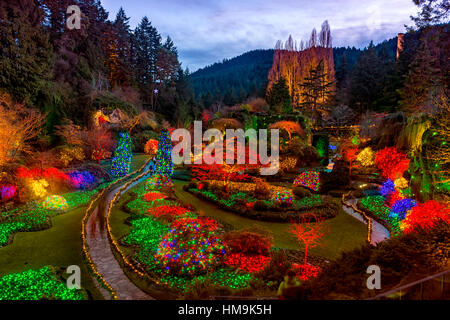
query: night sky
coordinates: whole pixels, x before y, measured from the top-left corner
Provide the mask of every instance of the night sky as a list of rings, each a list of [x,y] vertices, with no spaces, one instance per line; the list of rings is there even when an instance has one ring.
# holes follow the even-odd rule
[[[138,24],[143,16],[147,15],[152,23],[165,38],[169,34],[178,48],[182,67],[188,67],[192,71],[226,58],[231,58],[253,49],[273,48],[278,39],[285,41],[290,34],[297,40],[309,38],[311,31],[314,27],[319,31],[324,20],[328,20],[332,31],[333,46],[354,46],[358,48],[366,47],[372,39],[376,43],[395,36],[400,32],[405,32],[404,25],[413,25],[409,15],[415,15],[418,9],[411,0],[316,0],[312,1],[296,0],[217,0],[101,0],[102,4],[110,14],[109,17],[112,21],[121,5],[129,17],[132,29]]]

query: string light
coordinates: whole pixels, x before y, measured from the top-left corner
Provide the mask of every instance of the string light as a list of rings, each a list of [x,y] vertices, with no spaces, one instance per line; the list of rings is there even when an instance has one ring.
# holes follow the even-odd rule
[[[158,143],[158,149],[157,154],[155,160],[154,169],[154,173],[162,175],[172,176],[173,172],[173,164],[171,155],[172,147],[171,139],[168,131],[164,129],[161,133]]]
[[[53,210],[57,210],[61,211],[69,209],[69,206],[66,199],[64,197],[56,195],[52,195],[54,196],[49,196],[43,201],[42,206],[46,209]]]
[[[57,280],[56,276],[48,266],[47,266],[37,270],[27,270],[22,272],[6,275],[0,278],[0,300],[38,300],[44,297],[50,298],[52,297],[63,300],[84,300],[85,297],[80,289],[69,289],[64,282]]]
[[[122,131],[119,135],[118,144],[113,156],[111,171],[113,176],[120,177],[126,176],[130,171],[132,156],[132,150],[131,152],[132,143],[131,139],[128,133]]]
[[[314,191],[318,191],[319,189],[320,184],[319,173],[318,171],[304,171],[295,179],[293,185],[297,187],[298,186],[303,186],[308,188]]]

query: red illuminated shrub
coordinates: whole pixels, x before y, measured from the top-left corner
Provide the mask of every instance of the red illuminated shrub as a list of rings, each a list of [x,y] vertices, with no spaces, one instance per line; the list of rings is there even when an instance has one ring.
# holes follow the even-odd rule
[[[228,180],[226,181],[244,182],[248,181],[252,178],[248,174],[244,173],[246,166],[236,167],[236,171],[232,172],[226,171],[224,165],[216,164],[210,165],[204,164],[199,165],[193,165],[191,173],[194,180],[202,181],[207,180],[222,180],[220,181]]]
[[[375,162],[377,166],[381,171],[383,177],[390,179],[394,181],[399,178],[401,178],[404,172],[408,169],[409,165],[409,160],[407,157],[407,155],[399,151],[394,147],[386,147],[385,149],[378,151],[376,155]]]
[[[70,177],[56,168],[52,168],[44,169],[37,168],[29,169],[25,167],[21,167],[17,169],[17,177],[20,178],[28,178],[32,179],[37,178],[44,178],[49,179],[64,180],[69,181]]]
[[[408,233],[419,227],[428,229],[433,227],[440,221],[445,221],[446,223],[450,223],[450,205],[431,200],[424,203],[419,204],[411,209],[407,214],[405,219],[401,223],[401,227],[404,231],[404,232]]]
[[[271,236],[267,234],[263,234],[249,230],[242,230],[240,231],[235,231],[225,234],[224,240],[227,245],[233,253],[241,253],[247,255],[268,255],[272,245],[273,240]]]
[[[349,176],[351,176],[351,172],[353,165],[353,164],[357,157],[358,153],[358,148],[354,147],[355,148],[345,148],[343,156],[344,156],[344,160],[348,162],[349,164]]]
[[[167,196],[159,192],[150,192],[145,194],[144,193],[143,199],[148,202],[152,202],[163,199],[167,198]]]
[[[224,262],[225,264],[239,269],[240,270],[250,273],[256,273],[262,271],[270,261],[270,257],[263,255],[247,255],[240,253],[232,253],[226,255]]]
[[[201,217],[197,218],[188,218],[176,220],[172,223],[172,227],[176,229],[184,229],[189,225],[196,225],[197,227],[198,228],[209,231],[213,231],[217,230],[219,226],[215,220],[211,218],[205,217]]]
[[[318,266],[307,265],[293,264],[292,269],[296,274],[299,279],[304,281],[307,280],[317,277],[321,270]]]
[[[156,217],[167,216],[180,216],[185,214],[190,211],[182,207],[169,205],[163,205],[165,206],[160,206],[148,209],[148,213]]]

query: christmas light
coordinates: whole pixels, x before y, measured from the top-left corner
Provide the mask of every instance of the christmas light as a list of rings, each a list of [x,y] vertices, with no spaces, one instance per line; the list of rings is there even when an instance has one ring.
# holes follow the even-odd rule
[[[88,171],[74,171],[70,173],[69,172],[70,181],[73,186],[77,189],[87,189],[93,185],[97,180],[95,176],[93,175]]]
[[[242,271],[250,273],[256,273],[264,269],[264,268],[270,261],[270,257],[262,255],[245,255],[241,253],[232,253],[225,256],[224,264],[230,266],[234,267]]]
[[[130,171],[132,156],[132,150],[131,152],[132,143],[131,139],[128,133],[122,131],[119,135],[118,144],[113,156],[112,163],[111,172],[113,176],[120,177],[126,176]]]
[[[65,283],[57,279],[57,278],[53,271],[48,267],[44,267],[38,270],[28,270],[21,272],[7,275],[0,277],[0,300],[38,300],[44,298],[49,298],[53,297],[62,300],[84,300],[85,298],[81,290],[75,289],[69,289]]]
[[[284,191],[279,191],[272,195],[272,200],[276,203],[282,205],[292,205],[293,201],[293,196],[292,191],[288,190],[282,190]]]
[[[11,199],[15,196],[17,191],[17,187],[12,185],[1,185],[0,188],[0,195],[1,201],[5,202]]]
[[[403,174],[409,167],[409,160],[406,154],[399,152],[395,147],[385,148],[385,149],[378,151],[376,155],[375,162],[377,166],[381,171],[383,177],[388,178],[394,180],[400,178]]]
[[[148,202],[152,202],[152,204],[156,201],[164,199],[168,197],[162,193],[158,192],[150,192],[143,195],[143,199]]]
[[[380,194],[385,197],[386,197],[395,192],[395,185],[393,181],[389,179],[383,183],[381,188],[380,189]]]
[[[184,215],[190,211],[182,207],[176,206],[166,205],[162,205],[155,208],[155,207],[150,208],[147,212],[153,216],[157,217],[166,216],[180,216]]]
[[[370,147],[366,147],[359,153],[356,159],[359,163],[360,162],[363,167],[369,167],[374,165],[375,164],[374,157],[375,159],[375,154],[371,148]]]
[[[292,266],[292,270],[296,273],[296,275],[299,279],[304,281],[312,279],[317,277],[321,270],[321,268],[317,266],[307,265],[294,263]]]
[[[152,175],[149,179],[147,179],[145,186],[146,190],[160,190],[165,188],[169,188],[169,189],[173,188],[174,185],[171,178],[169,176],[160,174],[154,174],[156,175]]]
[[[53,210],[57,210],[61,211],[69,209],[69,206],[65,198],[61,196],[55,195],[47,197],[43,202],[42,205],[45,209]]]
[[[320,186],[319,173],[318,171],[303,171],[294,181],[294,186],[303,186],[308,188],[314,191],[318,191]]]
[[[389,216],[396,219],[403,220],[405,217],[408,211],[412,209],[416,205],[416,201],[411,199],[400,199],[395,202],[392,206],[391,211]]]
[[[218,263],[220,259],[225,253],[224,247],[220,239],[212,232],[217,228],[217,224],[211,219],[188,219],[176,220],[171,229],[162,239],[159,245],[155,258],[156,263],[167,273],[194,274],[200,272],[204,272]]]
[[[161,175],[172,176],[173,172],[173,164],[171,154],[172,149],[172,145],[171,138],[168,131],[164,129],[161,133],[158,143],[158,149],[157,154],[155,160],[154,169],[154,173]]]
[[[450,207],[448,203],[443,203],[431,200],[424,203],[415,205],[407,214],[406,218],[402,221],[400,226],[403,231],[407,233],[411,232],[415,229],[419,227],[424,228],[431,228],[435,225],[440,221],[443,221],[450,224]]]
[[[32,191],[37,198],[42,198],[46,195],[47,191],[46,189],[49,185],[49,183],[44,179],[40,179],[38,180],[32,180],[30,183],[30,187]]]

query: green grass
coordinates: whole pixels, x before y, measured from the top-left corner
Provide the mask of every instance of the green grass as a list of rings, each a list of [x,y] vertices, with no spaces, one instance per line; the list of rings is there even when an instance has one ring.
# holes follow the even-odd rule
[[[149,159],[149,155],[143,154],[133,154],[132,162],[131,167],[131,172],[132,172],[142,167],[147,160]],[[109,160],[101,161],[102,162],[100,164],[103,168],[109,172],[110,172],[111,164],[111,159],[107,159]]]
[[[215,218],[219,221],[222,221],[231,225],[237,229],[247,228],[253,226],[259,226],[269,229],[273,234],[275,246],[288,249],[302,249],[292,234],[288,232],[289,227],[288,223],[265,222],[249,219],[241,216],[221,209],[211,203],[204,201],[185,191],[181,188],[188,182],[177,181],[175,184],[176,195],[182,202],[193,204],[200,213],[202,210],[205,215]],[[348,251],[361,246],[365,243],[367,236],[367,226],[344,212],[340,205],[341,209],[336,217],[326,221],[325,223],[329,228],[329,233],[324,237],[323,246],[310,249],[310,254],[321,256],[328,259],[335,259],[339,257],[341,252]]]
[[[35,232],[20,232],[15,235],[13,243],[0,249],[0,277],[7,274],[21,272],[30,269],[39,269],[47,265],[66,268],[71,265],[78,265],[81,269],[81,286],[92,294],[94,299],[102,299],[101,295],[95,287],[87,268],[84,263],[82,254],[81,227],[81,221],[86,207],[81,207],[63,214],[52,218],[52,227],[46,230]]]

